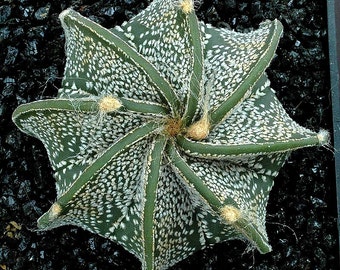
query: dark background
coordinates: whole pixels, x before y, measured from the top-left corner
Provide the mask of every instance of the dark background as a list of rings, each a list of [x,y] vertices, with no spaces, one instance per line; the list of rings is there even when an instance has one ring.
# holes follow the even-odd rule
[[[20,132],[11,121],[11,113],[20,104],[55,96],[60,85],[65,61],[63,32],[57,16],[62,10],[71,7],[108,28],[127,20],[147,6],[148,1],[126,0],[94,1],[0,0],[0,184],[0,269],[140,269],[140,262],[113,242],[75,227],[63,227],[47,232],[35,232],[37,218],[50,207],[56,197],[53,176],[44,148],[39,141]],[[305,149],[294,152],[280,172],[271,195],[268,207],[267,228],[273,251],[265,255],[247,250],[247,245],[240,241],[232,241],[215,245],[197,253],[172,268],[175,269],[338,269],[338,256],[334,167],[332,150],[323,147]],[[284,25],[285,31],[274,60],[268,70],[272,85],[287,111],[301,125],[317,131],[321,128],[331,130],[331,108],[328,57],[326,0],[278,0],[256,1],[216,0],[212,1],[202,1],[197,13],[201,20],[218,26],[229,27],[239,31],[254,28],[263,20],[278,18]]]

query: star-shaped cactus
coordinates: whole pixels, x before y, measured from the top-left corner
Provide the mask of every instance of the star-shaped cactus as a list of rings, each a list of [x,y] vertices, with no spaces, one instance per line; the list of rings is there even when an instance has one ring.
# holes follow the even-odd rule
[[[56,99],[42,100],[19,106],[13,114],[13,120],[22,131],[41,140],[46,148],[55,173],[57,192],[56,202],[38,221],[38,228],[45,230],[68,224],[75,225],[113,240],[140,259],[144,269],[165,269],[208,245],[235,238],[247,241],[262,253],[271,251],[265,228],[266,206],[274,178],[292,150],[302,147],[327,144],[327,132],[315,133],[298,125],[287,114],[271,89],[265,71],[274,55],[283,28],[278,20],[262,22],[258,30],[247,33],[239,33],[225,29],[219,29],[198,21],[192,1],[155,0],[147,9],[120,27],[108,30],[69,9],[61,13],[60,18],[65,31],[67,59],[62,86]]]

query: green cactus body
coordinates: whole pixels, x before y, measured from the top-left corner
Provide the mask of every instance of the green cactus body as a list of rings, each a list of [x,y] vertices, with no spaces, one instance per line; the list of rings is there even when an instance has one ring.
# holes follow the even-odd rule
[[[144,269],[166,269],[194,252],[212,244],[232,239],[246,240],[263,254],[271,250],[265,228],[266,206],[274,178],[292,150],[327,143],[327,132],[315,133],[298,125],[287,114],[271,89],[265,71],[273,57],[282,32],[280,21],[266,21],[255,31],[246,34],[213,27],[197,20],[192,1],[155,0],[148,8],[120,27],[108,30],[71,10],[65,11],[59,15],[65,32],[67,59],[62,86],[56,99],[38,101],[19,106],[13,114],[13,120],[22,131],[41,140],[46,148],[56,177],[57,199],[48,212],[38,219],[38,226],[42,231],[68,224],[75,225],[113,240],[139,258]]]

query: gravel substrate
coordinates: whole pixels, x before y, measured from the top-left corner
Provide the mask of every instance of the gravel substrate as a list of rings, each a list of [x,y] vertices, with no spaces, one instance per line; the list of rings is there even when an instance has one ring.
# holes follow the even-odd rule
[[[60,85],[65,61],[63,32],[57,16],[61,11],[71,6],[76,10],[107,27],[112,27],[130,18],[148,5],[148,0],[82,1],[4,0],[0,6],[0,125],[0,269],[93,269],[140,269],[140,264],[138,260],[113,242],[75,227],[63,227],[47,232],[35,232],[37,218],[50,207],[56,196],[53,175],[45,150],[39,141],[20,132],[11,121],[11,113],[20,104],[55,96]],[[268,207],[267,227],[273,251],[265,255],[247,250],[247,245],[239,240],[222,243],[198,252],[176,265],[172,269],[324,269],[338,269],[338,253],[336,219],[336,206],[333,152],[325,148],[311,148],[294,152],[280,172],[271,195]],[[324,129],[331,130],[331,108],[328,63],[326,0],[276,0],[258,1],[216,0],[202,2],[198,10],[199,19],[217,26],[230,27],[238,31],[255,28],[264,20],[278,18],[286,28],[275,58],[268,71],[272,84],[288,113],[300,124],[314,130]]]

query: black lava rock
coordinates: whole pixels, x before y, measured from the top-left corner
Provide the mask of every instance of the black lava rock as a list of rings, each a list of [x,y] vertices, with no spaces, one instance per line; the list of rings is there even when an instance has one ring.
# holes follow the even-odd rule
[[[64,50],[64,35],[58,20],[58,13],[70,6],[106,27],[112,27],[130,18],[147,6],[150,1],[142,0],[65,0],[59,1],[37,0],[4,0],[4,4],[0,6],[0,136],[0,269],[64,269],[140,269],[140,264],[137,259],[113,242],[75,227],[63,227],[47,232],[35,231],[37,218],[50,207],[56,196],[53,175],[45,150],[40,142],[21,133],[11,121],[11,113],[20,104],[55,96],[61,84],[65,59]],[[325,148],[312,148],[294,152],[276,179],[268,207],[267,227],[273,250],[270,254],[263,255],[250,251],[245,243],[234,241],[219,244],[196,253],[172,269],[315,269],[338,269],[338,248],[337,244],[335,178],[332,152]],[[262,20],[278,18],[284,24],[285,30],[275,58],[268,71],[272,84],[288,113],[300,124],[314,130],[321,128],[331,130],[331,107],[328,63],[326,1],[310,0],[273,0],[257,1],[215,0],[201,2],[197,12],[200,19],[217,26],[230,27],[238,31],[256,28]]]

